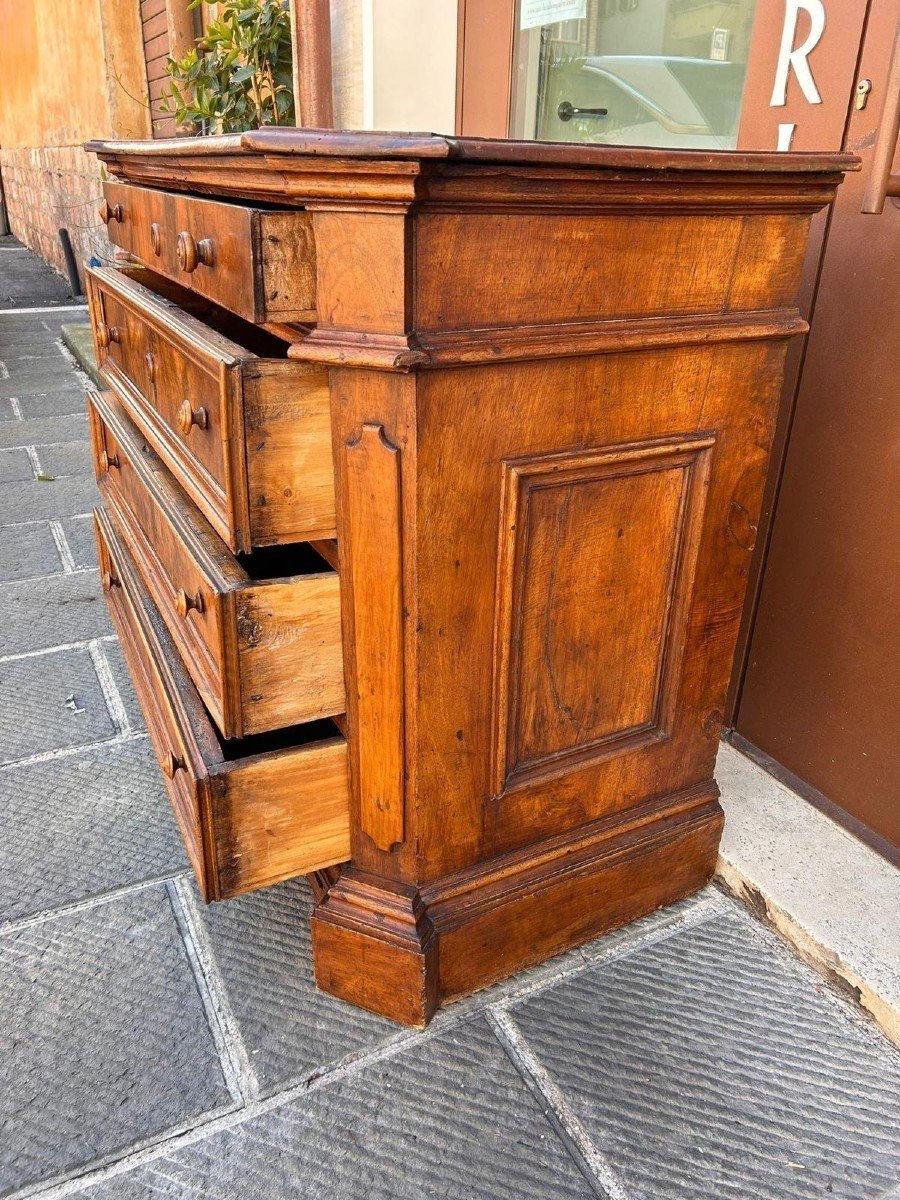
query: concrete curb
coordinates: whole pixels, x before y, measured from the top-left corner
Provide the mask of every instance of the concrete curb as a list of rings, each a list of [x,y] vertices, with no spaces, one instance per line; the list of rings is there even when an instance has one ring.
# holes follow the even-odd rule
[[[760,919],[786,939],[798,954],[875,1021],[891,1041],[900,1047],[900,956],[896,934],[900,926],[900,874],[893,866],[731,746],[721,744],[716,770],[727,820],[716,871],[717,880]]]
[[[81,368],[97,386],[101,386],[101,381],[97,368],[90,325],[86,323],[66,324],[61,326],[61,336],[64,343],[75,358]]]

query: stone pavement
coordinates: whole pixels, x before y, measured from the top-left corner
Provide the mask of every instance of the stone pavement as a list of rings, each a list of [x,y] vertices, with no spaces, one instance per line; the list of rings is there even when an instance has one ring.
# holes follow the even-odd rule
[[[369,1200],[605,1197],[609,1200],[885,1200],[900,1197],[900,1058],[879,1033],[743,908],[713,889],[450,1008],[424,1033],[405,1030],[314,991],[306,921],[312,904],[305,882],[293,882],[207,909],[198,898],[100,594],[88,515],[93,499],[81,379],[61,347],[58,328],[74,314],[0,312],[0,927],[0,1195],[120,1200],[175,1196],[187,1200]],[[47,297],[47,270],[9,242],[0,244],[0,298],[13,265],[21,305],[23,272],[34,275],[33,297]]]

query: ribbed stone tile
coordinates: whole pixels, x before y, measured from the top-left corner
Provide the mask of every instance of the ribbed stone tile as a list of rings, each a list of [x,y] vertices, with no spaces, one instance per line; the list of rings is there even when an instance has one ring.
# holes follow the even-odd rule
[[[49,525],[45,521],[15,526],[0,526],[0,582],[56,573],[61,570],[61,562],[58,550]]]
[[[230,1102],[192,971],[163,886],[148,888],[90,908],[6,932],[0,939],[0,991],[4,999],[0,1024],[0,1193],[27,1186],[103,1158]]]
[[[37,520],[58,518],[88,512],[98,501],[98,494],[93,477],[69,477],[42,481],[34,478],[24,481],[0,483],[0,512],[5,520]]]
[[[0,654],[13,654],[78,641],[112,633],[112,627],[102,595],[97,572],[91,571],[72,575],[59,575],[49,579],[16,581],[0,584],[0,611],[4,614],[0,625]]]
[[[42,762],[0,769],[4,833],[0,841],[0,922],[19,919],[34,913],[57,908],[134,883],[169,875],[187,869],[187,857],[149,741],[142,739],[131,743],[109,745]]]
[[[4,360],[8,371],[8,377],[0,380],[0,391],[4,396],[28,394],[38,391],[43,392],[73,384],[73,368],[50,337],[50,343],[40,359],[26,359],[20,358]]]
[[[295,880],[223,903],[205,906],[199,901],[202,919],[248,1052],[250,1063],[263,1091],[269,1092],[286,1083],[303,1079],[348,1054],[373,1047],[396,1038],[399,1026],[316,990],[312,970],[309,920],[312,909],[312,896],[306,881]]]
[[[87,416],[85,407],[65,416],[47,417],[18,420],[12,419],[12,412],[7,399],[0,398],[0,446],[10,447],[15,446],[38,445],[55,441],[73,441],[86,438],[88,434]],[[10,416],[8,422],[4,417],[4,412]]]
[[[139,730],[145,726],[139,702],[123,655],[118,641],[104,643],[101,652],[109,665],[116,687],[125,709],[132,730]]]
[[[84,1194],[92,1200],[145,1200],[148,1196],[198,1200],[251,1197],[255,1200],[556,1200],[596,1197],[485,1024],[479,1019],[436,1038],[424,1040],[391,1060],[381,1061],[305,1097],[106,1182]]]
[[[876,1033],[860,1025],[814,974],[746,915],[734,910],[583,972],[511,1008],[513,1018],[632,1200],[874,1200],[900,1181],[900,1058]]]
[[[116,732],[91,658],[86,650],[77,649],[56,652],[0,663],[0,765],[50,750],[80,745],[112,737]]]
[[[27,452],[24,448],[13,448],[0,451],[0,483],[29,480],[34,477],[31,461]]]
[[[90,444],[86,441],[63,442],[55,444],[37,446],[36,450],[43,472],[58,479],[76,475],[88,479],[93,479],[93,474]]]
[[[51,381],[27,388],[23,386],[14,392],[6,392],[7,395],[15,395],[18,400],[21,413],[24,419],[79,413],[85,406],[85,389],[73,376],[70,369],[70,377],[64,381]]]
[[[71,551],[75,565],[80,568],[97,567],[97,551],[93,517],[89,514],[63,519],[61,523],[66,541]]]

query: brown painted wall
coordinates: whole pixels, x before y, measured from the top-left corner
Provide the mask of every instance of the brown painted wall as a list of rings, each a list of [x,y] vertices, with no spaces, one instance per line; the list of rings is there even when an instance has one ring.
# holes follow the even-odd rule
[[[147,137],[151,134],[139,6],[131,0],[81,0],[77,6],[64,5],[57,0],[0,0],[0,164],[12,232],[61,271],[64,266],[57,232],[61,225],[69,229],[78,258],[109,250],[95,209],[100,193],[99,168],[80,148],[84,141],[95,136]]]

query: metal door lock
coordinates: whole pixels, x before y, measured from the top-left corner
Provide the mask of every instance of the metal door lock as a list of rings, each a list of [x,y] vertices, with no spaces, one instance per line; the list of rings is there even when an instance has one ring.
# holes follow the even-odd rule
[[[872,88],[872,83],[870,79],[864,78],[857,83],[856,92],[855,105],[856,109],[861,111],[866,107],[869,94]]]

